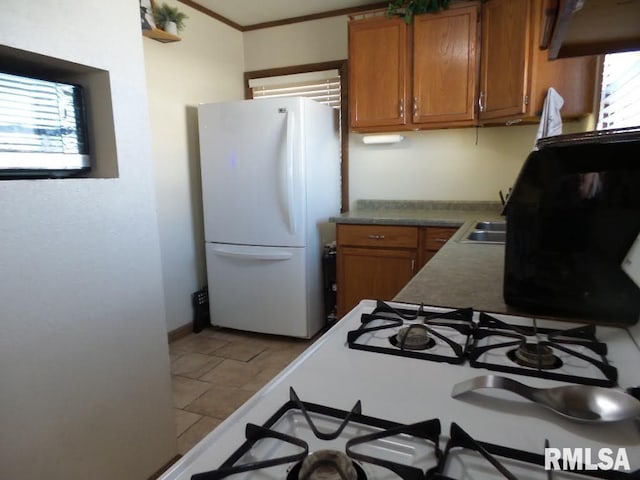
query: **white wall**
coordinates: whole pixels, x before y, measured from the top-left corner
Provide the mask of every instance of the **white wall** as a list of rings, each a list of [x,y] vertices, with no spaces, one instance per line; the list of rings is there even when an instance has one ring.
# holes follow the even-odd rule
[[[499,200],[498,192],[511,186],[535,139],[536,126],[485,127],[478,131],[478,146],[475,128],[438,130],[401,133],[407,138],[403,143],[393,146],[363,146],[360,134],[350,134],[349,151],[349,189],[351,206],[356,199]],[[347,16],[325,19],[244,33],[245,67],[247,71],[348,58]],[[565,132],[583,129],[583,123],[575,123],[566,126]]]
[[[204,102],[243,99],[243,50],[241,33],[195,10],[177,2],[168,1],[188,15],[185,30],[181,33],[182,41],[164,44],[147,38],[143,39],[152,132],[152,145],[155,164],[158,217],[163,272],[167,327],[169,331],[190,323],[193,310],[189,296],[206,283],[200,176],[200,167],[196,104]]]
[[[537,125],[515,125],[510,126],[422,131],[418,132],[399,132],[404,138],[403,142],[392,145],[363,145],[361,134],[351,134],[349,147],[350,183],[351,205],[356,199],[413,200],[466,200],[470,201],[499,200],[499,190],[506,192],[513,184],[522,164],[533,147],[537,131]],[[565,123],[565,134],[582,129],[581,122]]]
[[[292,24],[284,26],[245,32],[244,39],[245,71],[251,71],[286,66],[328,61],[347,59],[348,55],[348,33],[347,29],[348,17],[342,16]]]
[[[5,0],[0,18],[0,44],[110,71],[119,178],[0,181],[0,444],[0,478],[129,479],[146,479],[177,453],[172,409],[159,246],[155,206],[148,110],[138,4],[129,0],[39,1]]]

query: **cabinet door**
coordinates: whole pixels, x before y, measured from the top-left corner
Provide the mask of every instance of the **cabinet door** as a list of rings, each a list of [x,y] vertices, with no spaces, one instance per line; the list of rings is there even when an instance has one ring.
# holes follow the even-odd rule
[[[482,7],[482,50],[481,55],[480,120],[521,115],[526,111],[526,97],[529,65],[528,60],[530,44],[529,37],[530,0],[488,0]]]
[[[548,60],[548,51],[536,48],[537,41],[543,35],[542,28],[544,20],[544,2],[540,0],[534,0],[531,7],[532,22],[531,27],[533,33],[532,37],[533,47],[531,53],[531,85],[528,93],[529,97],[528,115],[540,117],[549,87],[553,87],[565,100],[561,112],[563,118],[579,117],[592,112],[594,105],[593,99],[596,81],[597,56],[585,56],[555,60]]]
[[[519,120],[539,122],[547,92],[550,87],[555,88],[565,101],[561,111],[563,118],[577,118],[592,112],[594,92],[596,81],[596,57],[581,57],[550,61],[546,50],[538,49],[538,43],[543,34],[542,29],[544,21],[544,0],[488,0],[483,6],[482,30],[481,87],[480,102],[483,106],[479,115],[484,122],[511,120]]]
[[[368,248],[338,247],[338,317],[342,317],[363,299],[390,300],[405,286],[414,275],[416,266],[416,250],[375,249]]]
[[[472,124],[475,117],[475,101],[477,89],[478,61],[476,52],[478,5],[460,7],[434,14],[419,15],[414,18],[413,91],[413,100],[412,104],[413,122],[417,124],[434,123],[456,123],[457,125]]]
[[[349,22],[349,53],[350,69],[349,92],[351,127],[363,127],[402,125],[406,123],[406,112],[407,81],[406,74],[407,52],[407,26],[402,19],[396,18],[378,17],[374,18]]]
[[[421,240],[420,239],[419,262],[419,268],[421,268],[431,260],[431,259],[457,231],[459,227],[423,227],[420,232]]]

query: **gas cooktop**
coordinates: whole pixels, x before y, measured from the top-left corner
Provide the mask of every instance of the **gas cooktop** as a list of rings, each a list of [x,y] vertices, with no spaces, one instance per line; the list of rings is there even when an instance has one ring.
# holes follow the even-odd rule
[[[526,319],[515,317],[498,318],[483,312],[474,312],[470,309],[447,310],[426,308],[422,305],[410,307],[395,307],[386,302],[377,301],[374,311],[362,313],[360,327],[347,333],[347,342],[350,348],[354,349],[426,360],[460,364],[468,361],[470,366],[497,371],[575,383],[611,387],[617,384],[617,369],[609,363],[607,356],[608,346],[596,337],[597,326],[591,325],[577,325],[549,328],[539,327],[536,319]]]
[[[443,451],[440,447],[441,424],[437,418],[406,425],[363,415],[361,402],[357,402],[349,412],[300,400],[294,389],[290,387],[290,400],[274,413],[262,426],[247,424],[245,428],[246,439],[230,457],[217,469],[194,474],[191,480],[218,480],[226,478],[278,480],[394,480],[461,480],[491,477],[511,479],[525,478],[532,480],[595,478],[625,480],[638,479],[634,473],[599,471],[579,472],[546,471],[543,450],[551,445],[547,442],[536,452],[527,452],[500,445],[490,444],[474,439],[458,423],[453,422]]]
[[[485,338],[473,337],[480,325],[480,313],[463,310],[453,314],[447,309],[423,307],[433,324],[425,323],[436,355],[446,357],[442,362],[422,358],[424,352],[406,347],[420,345],[412,329],[393,333],[385,327],[391,323],[398,331],[412,322],[424,323],[422,319],[402,319],[402,327],[388,310],[378,319],[374,300],[362,302],[173,466],[161,480],[180,480],[216,478],[299,479],[339,464],[338,478],[372,479],[538,479],[621,478],[637,478],[638,472],[585,472],[546,472],[542,464],[545,445],[558,448],[625,449],[632,471],[640,469],[640,428],[637,421],[595,425],[570,420],[508,392],[493,389],[455,399],[450,396],[454,384],[489,372],[485,367],[471,366],[468,354],[474,348],[483,347]],[[596,341],[607,345],[605,362],[616,369],[618,386],[640,385],[640,350],[626,329],[597,326],[595,333]],[[565,330],[576,325],[537,321],[535,339],[550,341],[599,359],[602,353],[583,352],[583,332],[550,333],[541,329]],[[521,342],[508,328],[505,336],[501,322],[527,327],[516,332],[530,339],[531,319],[498,315],[483,319],[487,332],[498,329],[501,343]],[[511,372],[500,373],[537,388],[567,384],[562,380]],[[403,349],[399,345],[420,355],[381,354],[376,348]],[[390,309],[406,309],[410,317],[421,309],[416,305],[389,303]],[[452,329],[454,342],[444,341],[439,335]],[[349,340],[364,344],[367,349],[350,349]],[[464,351],[462,362],[449,352]],[[362,328],[371,330],[362,335],[352,334]],[[562,364],[571,363],[560,354]],[[515,345],[500,347],[511,351]],[[482,353],[477,360],[486,361]]]

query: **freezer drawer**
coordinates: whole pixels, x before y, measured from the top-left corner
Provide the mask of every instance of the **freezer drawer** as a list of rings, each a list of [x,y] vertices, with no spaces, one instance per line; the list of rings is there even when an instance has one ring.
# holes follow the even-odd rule
[[[209,289],[211,321],[213,325],[248,331],[308,338],[313,332],[309,332],[307,300],[308,296],[305,265],[305,248],[297,248],[242,246],[212,243],[206,243],[207,270]]]

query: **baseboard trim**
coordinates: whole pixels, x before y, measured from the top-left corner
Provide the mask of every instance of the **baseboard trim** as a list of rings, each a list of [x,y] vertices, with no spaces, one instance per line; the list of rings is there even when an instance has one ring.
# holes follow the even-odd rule
[[[168,332],[167,337],[168,335],[168,342],[171,343],[175,341],[188,335],[193,332],[193,324],[189,323]]]

